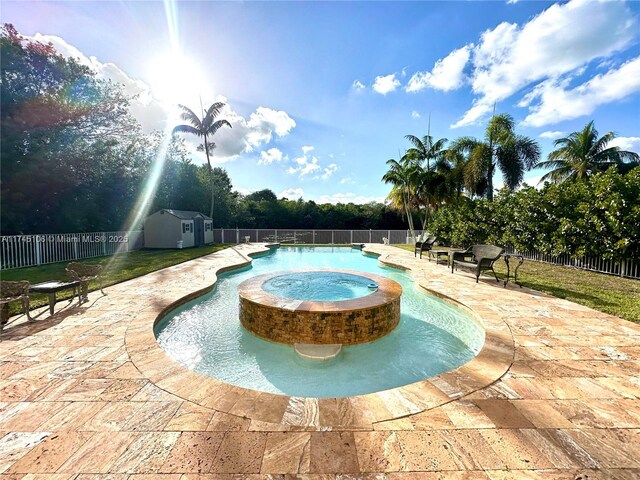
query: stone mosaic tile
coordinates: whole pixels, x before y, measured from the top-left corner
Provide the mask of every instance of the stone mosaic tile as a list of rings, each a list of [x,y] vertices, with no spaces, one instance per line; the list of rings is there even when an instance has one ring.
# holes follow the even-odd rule
[[[366,246],[384,262],[411,271],[417,284],[466,310],[486,327],[487,337],[482,351],[474,360],[452,372],[386,392],[340,399],[305,399],[251,392],[192,373],[171,360],[156,343],[150,326],[167,308],[211,287],[217,270],[247,264],[250,254],[264,250],[261,244],[242,245],[108,288],[106,296],[93,292],[87,305],[65,305],[50,318],[46,308],[36,310],[37,323],[14,318],[0,337],[0,472],[5,480],[87,480],[376,479],[567,479],[626,480],[640,477],[640,327],[581,305],[510,285],[505,289],[488,280],[476,284],[473,276],[460,272],[453,275],[443,265],[415,260],[410,253],[386,246]]]

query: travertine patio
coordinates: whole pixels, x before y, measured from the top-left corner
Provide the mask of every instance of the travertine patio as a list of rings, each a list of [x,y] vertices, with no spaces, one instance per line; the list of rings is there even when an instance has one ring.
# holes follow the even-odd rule
[[[265,250],[263,245],[241,245],[105,289],[107,296],[92,292],[89,303],[67,305],[50,318],[46,307],[36,313],[37,322],[15,321],[6,328],[0,344],[0,473],[8,479],[106,479],[187,478],[204,473],[203,479],[234,478],[316,478],[595,479],[640,479],[640,326],[566,301],[510,285],[505,289],[487,277],[477,285],[470,275],[455,273],[394,247],[371,245],[366,249],[381,255],[381,261],[411,270],[419,285],[466,307],[487,327],[487,342],[477,358],[457,370],[423,382],[385,392],[343,399],[304,399],[264,394],[226,385],[190,372],[168,358],[155,342],[151,328],[155,319],[183,297],[211,287],[217,271],[247,264],[249,254]]]

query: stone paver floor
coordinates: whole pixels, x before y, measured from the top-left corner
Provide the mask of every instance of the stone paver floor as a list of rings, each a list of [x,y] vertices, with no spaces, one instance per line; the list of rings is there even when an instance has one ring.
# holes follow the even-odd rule
[[[418,285],[465,305],[492,330],[492,341],[470,365],[414,386],[350,399],[304,399],[264,395],[204,379],[171,361],[152,341],[153,321],[179,299],[211,287],[217,270],[247,264],[249,254],[265,249],[260,245],[242,245],[141,277],[91,294],[84,306],[59,304],[53,318],[40,309],[34,323],[14,318],[0,338],[0,475],[10,480],[124,479],[208,480],[234,478],[383,479],[640,479],[640,326],[570,302],[511,285],[505,289],[487,277],[478,284],[466,273],[451,274],[446,268],[396,248],[376,244],[366,247],[384,262],[410,269]]]

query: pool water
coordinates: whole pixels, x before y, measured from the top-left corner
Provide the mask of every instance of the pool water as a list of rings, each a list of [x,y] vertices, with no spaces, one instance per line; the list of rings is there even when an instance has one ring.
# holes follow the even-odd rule
[[[213,291],[176,309],[155,325],[156,339],[170,356],[188,368],[233,385],[265,392],[305,397],[342,397],[374,392],[409,384],[456,368],[472,359],[484,345],[484,329],[461,310],[416,287],[408,274],[400,270],[381,266],[375,257],[365,255],[359,250],[346,247],[279,247],[253,260],[252,266],[221,275]],[[388,335],[374,342],[344,347],[338,357],[329,361],[312,361],[303,359],[296,354],[293,347],[260,339],[244,329],[239,322],[237,285],[253,276],[281,270],[331,268],[367,272],[385,276],[400,283],[403,288],[400,324]]]
[[[368,296],[376,290],[368,287],[372,284],[372,279],[356,275],[340,272],[311,271],[309,272],[296,272],[279,275],[264,282],[262,288],[267,292],[280,297],[298,300],[325,301],[342,301]]]

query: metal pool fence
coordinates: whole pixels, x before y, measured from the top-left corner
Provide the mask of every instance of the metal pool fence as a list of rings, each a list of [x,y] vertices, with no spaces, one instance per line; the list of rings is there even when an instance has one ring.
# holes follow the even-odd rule
[[[383,239],[387,238],[391,244],[399,244],[410,243],[409,232],[405,230],[327,230],[305,229],[215,229],[214,234],[214,243],[244,243],[247,239],[251,242],[266,242],[300,244],[340,244],[363,243],[383,243]]]
[[[143,230],[132,231],[29,235],[0,236],[0,269],[17,268],[103,256],[140,249],[144,247]],[[410,244],[414,241],[408,230],[329,230],[307,229],[214,229],[214,243],[271,242],[297,244],[328,244],[383,243],[386,237],[390,244]],[[573,258],[568,255],[553,256],[536,251],[519,252],[527,259],[547,263],[566,266],[634,279],[640,279],[640,260],[628,258],[616,261],[593,257],[585,257]],[[513,253],[513,249],[506,248],[509,253]],[[423,233],[416,230],[415,235]]]

